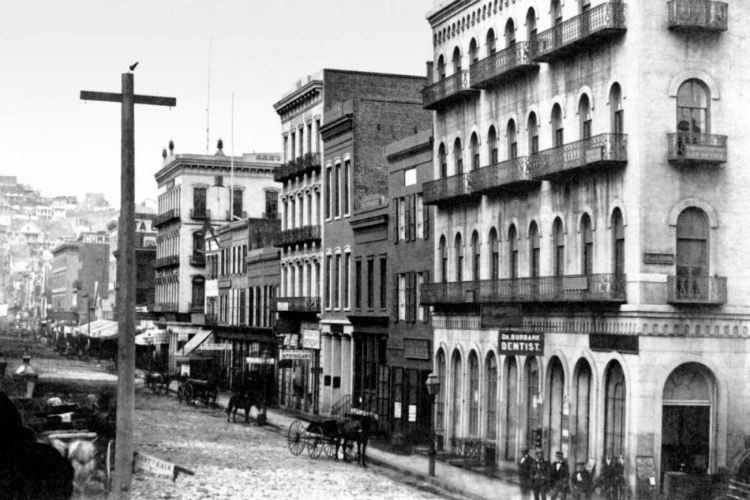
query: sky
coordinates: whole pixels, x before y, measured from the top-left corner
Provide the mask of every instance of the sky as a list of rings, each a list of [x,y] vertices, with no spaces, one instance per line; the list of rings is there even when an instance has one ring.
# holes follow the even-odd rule
[[[118,103],[80,101],[80,90],[120,93],[122,75],[132,63],[140,63],[134,72],[135,93],[177,98],[176,108],[136,105],[135,116],[136,201],[158,196],[154,175],[162,165],[161,152],[172,138],[176,154],[206,154],[215,152],[218,138],[224,139],[224,153],[281,152],[281,124],[273,106],[297,80],[325,68],[417,75],[426,75],[426,62],[432,58],[431,30],[425,16],[434,3],[430,0],[1,0],[0,11],[0,175],[16,175],[19,182],[33,186],[45,195],[74,195],[82,199],[86,192],[103,192],[112,205],[120,206],[120,107]]]

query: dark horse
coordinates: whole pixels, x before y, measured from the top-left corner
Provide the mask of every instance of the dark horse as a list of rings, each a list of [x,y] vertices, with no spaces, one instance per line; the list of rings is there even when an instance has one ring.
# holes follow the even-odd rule
[[[166,372],[161,372],[156,371],[152,372],[147,372],[145,378],[145,385],[151,389],[157,395],[161,392],[167,394],[169,389],[169,385],[171,381],[170,375]]]
[[[251,408],[254,406],[260,411],[261,409],[262,397],[257,391],[243,390],[241,392],[235,393],[230,397],[226,410],[227,416],[227,422],[229,422],[230,415],[231,413],[233,422],[236,422],[236,414],[239,409],[244,409],[245,413],[245,422],[249,424],[249,417]]]
[[[336,421],[336,425],[338,433],[338,439],[336,439],[336,460],[338,456],[339,445],[343,446],[345,462],[349,458],[348,451],[356,442],[357,448],[357,463],[365,468],[366,450],[372,427],[372,419],[368,416],[361,416],[357,415],[357,419],[347,418],[341,418]]]

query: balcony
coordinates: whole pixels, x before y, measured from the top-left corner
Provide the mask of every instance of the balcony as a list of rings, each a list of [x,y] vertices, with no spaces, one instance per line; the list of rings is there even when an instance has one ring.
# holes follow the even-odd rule
[[[435,83],[426,87],[422,90],[423,104],[423,109],[434,110],[439,109],[449,104],[454,101],[474,96],[479,94],[479,90],[472,89],[471,84],[471,77],[470,70],[463,70],[455,74],[442,79]]]
[[[204,208],[197,209],[199,208],[194,208],[190,210],[190,215],[191,219],[196,220],[210,220],[211,216],[211,211]]]
[[[156,303],[154,306],[154,312],[178,312],[178,303]]]
[[[153,222],[152,226],[156,228],[167,223],[173,220],[180,220],[180,209],[171,209],[161,214],[156,216]]]
[[[506,81],[523,73],[536,71],[539,67],[537,63],[531,61],[530,54],[530,46],[528,42],[519,42],[514,45],[490,56],[471,65],[471,84],[473,88],[484,89]]]
[[[277,312],[303,312],[320,313],[321,309],[321,301],[320,297],[279,297],[271,299],[271,310]]]
[[[586,168],[605,168],[627,164],[627,134],[601,134],[592,137],[540,152],[532,156],[530,167],[532,178],[539,180],[550,180],[574,170]]]
[[[531,42],[531,59],[535,62],[552,62],[568,57],[574,52],[588,49],[593,46],[600,46],[602,42],[618,36],[626,31],[626,4],[618,2],[608,2],[600,5],[589,10],[537,35]]]
[[[189,311],[192,313],[204,313],[205,309],[205,305],[204,301],[199,303],[190,303],[189,306]]]
[[[626,303],[626,279],[625,275],[605,274],[593,274],[591,275],[555,276],[532,278],[486,280],[424,284],[421,288],[421,301],[422,305],[451,304],[523,303]]]
[[[305,155],[292,160],[277,168],[274,173],[274,181],[279,182],[283,182],[286,180],[312,171],[319,170],[321,165],[320,157],[320,153],[306,153]]]
[[[180,266],[180,260],[178,255],[173,256],[165,257],[156,259],[152,264],[152,268],[155,269],[174,266]]]
[[[727,299],[727,277],[698,277],[676,276],[668,276],[668,296],[667,303],[675,305],[722,305],[726,303]]]
[[[189,259],[189,263],[191,266],[198,267],[205,267],[206,262],[205,255],[201,253],[194,253],[190,255]]]
[[[672,0],[667,3],[668,9],[668,29],[675,31],[693,31],[716,32],[726,31],[728,28],[728,4],[723,2],[704,0]]]
[[[691,164],[722,164],[727,162],[727,136],[695,133],[683,132],[668,134],[668,161],[676,163]]]
[[[229,210],[225,211],[225,220],[227,221],[242,220],[247,219],[247,212],[245,211],[238,212],[234,211],[235,218],[232,217],[233,213],[233,212]]]
[[[533,187],[539,185],[540,181],[534,180],[530,174],[530,157],[519,157],[514,159],[501,162],[478,169],[469,173],[469,183],[472,193],[478,193],[485,194],[507,188]]]
[[[205,317],[205,324],[208,325],[214,325],[218,324],[218,316],[215,314],[206,314]]]
[[[438,205],[444,202],[453,201],[464,198],[468,198],[472,195],[469,183],[469,172],[436,180],[425,183],[423,187],[424,204]]]
[[[321,238],[321,225],[309,225],[286,230],[279,233],[276,237],[273,246],[280,247],[293,244],[299,244],[312,241],[319,241]]]

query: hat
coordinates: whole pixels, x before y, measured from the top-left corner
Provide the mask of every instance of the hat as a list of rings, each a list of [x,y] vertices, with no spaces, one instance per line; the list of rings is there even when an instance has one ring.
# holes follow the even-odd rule
[[[522,451],[522,454],[526,454],[529,453],[529,449],[528,448],[524,448],[520,451]]]
[[[538,455],[542,455],[542,451],[540,450],[536,450],[535,454]]]
[[[556,456],[563,456],[563,452],[561,451],[557,451],[556,454]]]

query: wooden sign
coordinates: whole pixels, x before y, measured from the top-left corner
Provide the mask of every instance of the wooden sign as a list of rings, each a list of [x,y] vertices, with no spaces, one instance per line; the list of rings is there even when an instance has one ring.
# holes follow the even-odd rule
[[[643,253],[643,264],[662,265],[673,265],[675,260],[674,254],[670,253]]]
[[[535,355],[543,355],[544,351],[544,333],[520,333],[504,332],[500,331],[498,335],[498,340],[499,354],[503,354],[507,355],[512,354],[537,356]]]
[[[636,475],[638,483],[644,483],[651,486],[655,485],[656,475],[655,464],[653,456],[636,456]]]
[[[295,349],[284,349],[279,351],[279,358],[281,361],[286,360],[299,360],[308,361],[312,359],[312,351],[307,350]]]
[[[232,349],[232,345],[228,343],[205,343],[198,346],[197,350],[204,351],[228,351]]]
[[[403,339],[404,357],[408,358],[428,360],[431,359],[431,352],[430,341],[426,339],[412,339],[406,338]]]
[[[140,472],[152,476],[167,479],[174,481],[177,477],[178,473],[183,473],[194,476],[193,472],[170,462],[139,452],[135,452],[133,462],[133,472],[137,473]]]
[[[481,310],[481,328],[485,329],[498,328],[508,328],[521,327],[523,322],[521,307],[517,305],[508,306],[484,305]]]

